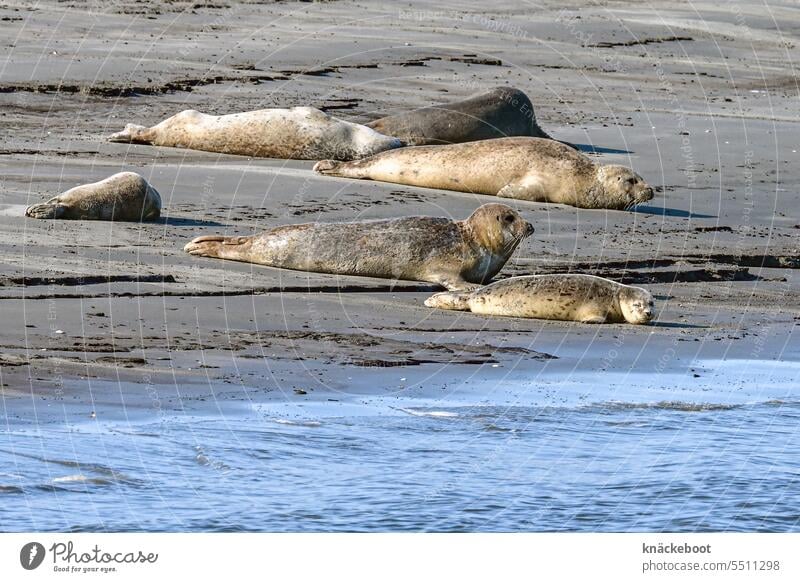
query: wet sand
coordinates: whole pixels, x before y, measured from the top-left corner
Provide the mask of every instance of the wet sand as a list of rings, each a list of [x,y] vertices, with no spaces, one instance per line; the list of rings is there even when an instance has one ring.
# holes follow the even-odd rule
[[[795,325],[800,320],[798,127],[795,62],[798,17],[787,2],[770,2],[768,10],[741,2],[727,4],[663,2],[656,13],[633,2],[605,2],[587,9],[571,2],[543,2],[534,10],[511,1],[475,8],[460,3],[430,11],[424,3],[347,2],[255,4],[224,3],[11,3],[0,7],[2,22],[0,197],[0,370],[5,416],[11,424],[74,422],[91,417],[110,420],[170,411],[216,414],[227,400],[336,402],[387,393],[400,398],[439,398],[468,386],[515,387],[543,406],[576,398],[588,403],[614,400],[621,385],[628,401],[706,403],[720,395],[792,383],[778,363],[800,361]],[[108,142],[104,138],[130,122],[149,125],[186,108],[221,114],[267,107],[315,106],[358,123],[421,106],[459,99],[504,83],[519,87],[532,98],[540,126],[556,138],[576,143],[600,161],[630,165],[659,190],[654,200],[632,212],[578,210],[567,206],[511,202],[536,227],[500,276],[581,271],[643,285],[657,296],[657,321],[653,326],[589,325],[484,317],[423,307],[432,285],[300,273],[188,256],[182,245],[200,234],[249,234],[280,224],[426,214],[464,218],[491,197],[317,176],[311,162],[268,160]],[[140,172],[161,192],[164,220],[149,224],[26,220],[23,208],[76,185],[99,180],[124,169]],[[474,401],[492,401],[492,390],[473,389]],[[717,366],[720,360],[745,361],[739,366]]]

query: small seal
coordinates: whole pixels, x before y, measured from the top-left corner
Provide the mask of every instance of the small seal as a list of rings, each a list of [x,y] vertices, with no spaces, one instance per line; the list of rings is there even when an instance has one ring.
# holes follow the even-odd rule
[[[498,87],[490,91],[453,103],[436,105],[382,118],[366,125],[385,135],[390,135],[401,139],[408,145],[439,145],[515,136],[526,136],[553,139],[537,125],[532,103],[525,93],[512,87]]]
[[[184,250],[193,255],[255,263],[268,266],[312,272],[431,282],[452,290],[469,290],[489,281],[500,271],[521,241],[535,229],[513,209],[503,204],[487,204],[477,208],[469,218],[459,221],[436,217],[412,217],[343,223],[312,223],[277,227],[255,236],[232,237],[216,236],[201,236],[186,245]]]
[[[443,309],[470,311],[475,314],[571,321],[590,323],[618,323],[645,324],[653,318],[653,297],[646,289],[621,284],[598,276],[579,274],[555,274],[514,277],[502,280],[470,292],[444,292],[435,294],[425,301],[425,306]]]
[[[566,145],[553,140],[528,137],[510,137],[443,146],[420,146],[384,152],[368,158],[351,162],[321,161],[314,166],[315,171],[324,175],[373,180],[416,186],[490,195],[521,200],[567,204],[581,208],[624,210],[653,198],[653,191],[643,178],[627,167],[616,165],[600,165]]]
[[[75,187],[43,203],[33,205],[27,208],[25,216],[41,219],[102,220],[113,221],[143,221],[156,219],[160,216],[161,200],[159,193],[139,174],[132,172],[120,172],[101,181]]]
[[[269,158],[317,160],[328,158],[340,160],[352,160],[404,145],[399,139],[381,134],[368,127],[334,118],[317,109],[309,107],[298,107],[289,109],[268,109],[218,116],[204,114],[194,110],[183,111],[150,128],[128,123],[124,130],[110,136],[108,141],[185,148],[220,153]]]

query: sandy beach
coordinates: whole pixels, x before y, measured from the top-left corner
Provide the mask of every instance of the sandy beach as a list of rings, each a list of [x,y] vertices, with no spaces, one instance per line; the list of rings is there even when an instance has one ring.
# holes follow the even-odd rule
[[[237,2],[10,2],[0,7],[3,53],[0,69],[0,248],[0,379],[7,428],[156,418],[165,414],[217,415],[230,404],[313,406],[314,414],[334,414],[342,404],[380,398],[383,406],[435,401],[545,406],[615,401],[690,406],[795,400],[798,363],[800,195],[796,63],[800,18],[789,2],[770,1],[768,10],[745,2],[661,2],[657,9],[632,2],[498,2],[488,6],[410,2],[241,3]],[[311,171],[314,162],[259,159],[105,141],[127,123],[151,125],[185,108],[219,114],[271,107],[314,106],[347,120],[361,122],[435,103],[457,100],[499,85],[513,85],[530,95],[540,126],[556,138],[574,143],[599,162],[629,165],[657,189],[655,199],[629,213],[510,201],[536,228],[499,275],[585,272],[644,286],[656,296],[656,321],[650,326],[601,325],[496,318],[427,309],[422,301],[437,289],[429,284],[303,273],[189,256],[181,248],[200,234],[248,235],[276,225],[427,214],[462,219],[493,197],[319,176]],[[163,197],[162,221],[146,224],[25,219],[25,206],[125,169],[141,173]]]

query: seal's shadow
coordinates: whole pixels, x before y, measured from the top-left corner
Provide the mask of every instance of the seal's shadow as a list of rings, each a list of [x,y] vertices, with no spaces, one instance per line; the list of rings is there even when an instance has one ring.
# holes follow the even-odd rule
[[[718,216],[695,213],[689,211],[663,207],[657,207],[640,204],[630,209],[630,212],[664,216],[671,217],[690,218],[701,219],[718,218]]]
[[[226,224],[211,220],[194,219],[174,217],[165,217],[163,216],[158,219],[148,222],[161,224],[169,226],[178,226],[189,227],[200,226],[215,227],[226,226]]]
[[[707,329],[711,326],[674,322],[650,322],[647,326],[654,327],[668,328],[681,329]]]
[[[586,144],[569,143],[571,146],[583,153],[608,154],[632,154],[635,152],[621,149],[608,148]]]

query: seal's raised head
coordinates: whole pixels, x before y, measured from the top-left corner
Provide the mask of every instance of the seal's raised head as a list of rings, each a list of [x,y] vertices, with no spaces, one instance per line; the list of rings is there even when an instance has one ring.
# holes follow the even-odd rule
[[[604,204],[598,207],[621,209],[628,209],[636,205],[652,199],[654,194],[652,189],[642,177],[627,167],[616,165],[597,166],[597,175],[596,179],[602,193]]]
[[[465,226],[476,241],[486,248],[497,254],[509,256],[523,239],[534,232],[534,226],[528,222],[514,209],[504,204],[491,203],[483,205],[474,211],[472,215],[463,222]]]
[[[654,301],[650,292],[642,288],[624,286],[619,293],[619,306],[626,321],[632,324],[645,324],[652,320],[653,316]]]

